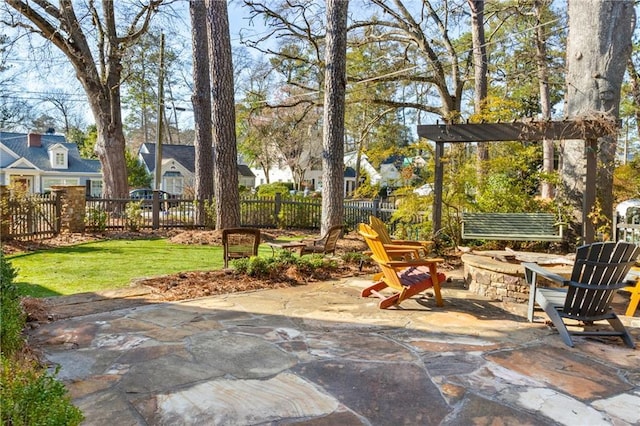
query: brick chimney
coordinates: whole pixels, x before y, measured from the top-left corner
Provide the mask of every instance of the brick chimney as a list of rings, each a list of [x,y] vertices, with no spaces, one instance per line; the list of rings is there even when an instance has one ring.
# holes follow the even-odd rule
[[[27,136],[27,146],[30,147],[41,147],[41,135],[39,134],[33,133],[29,133]]]

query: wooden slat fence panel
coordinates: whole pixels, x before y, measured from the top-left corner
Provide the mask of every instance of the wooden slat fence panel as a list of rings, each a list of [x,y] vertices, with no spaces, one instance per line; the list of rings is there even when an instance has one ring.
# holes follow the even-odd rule
[[[58,233],[60,224],[58,214],[60,207],[57,197],[53,194],[21,194],[19,195],[11,195],[3,200],[2,212],[3,232],[8,233],[2,238],[11,238],[25,240],[30,240],[51,237]]]

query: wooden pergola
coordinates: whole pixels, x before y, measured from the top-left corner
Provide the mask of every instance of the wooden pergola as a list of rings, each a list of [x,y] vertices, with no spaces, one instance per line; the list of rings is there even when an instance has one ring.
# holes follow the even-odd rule
[[[444,143],[466,143],[512,141],[529,141],[534,142],[546,139],[558,140],[565,139],[584,140],[586,161],[585,191],[583,195],[582,218],[583,239],[584,243],[594,242],[595,230],[593,225],[588,219],[588,215],[595,203],[596,193],[597,139],[610,133],[602,122],[596,121],[580,120],[582,121],[554,121],[499,123],[483,123],[419,125],[417,131],[419,136],[435,142],[435,166],[434,197],[432,217],[434,235],[440,230],[442,225],[443,163]]]

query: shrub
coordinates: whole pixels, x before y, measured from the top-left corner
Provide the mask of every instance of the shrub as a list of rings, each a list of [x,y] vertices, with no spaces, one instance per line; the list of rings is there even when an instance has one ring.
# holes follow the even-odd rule
[[[108,217],[107,212],[100,208],[89,208],[86,212],[85,220],[88,226],[92,227],[99,231],[103,231],[107,229],[106,228]]]
[[[212,200],[204,200],[202,205],[204,214],[204,224],[207,229],[215,229],[216,221],[216,207],[215,202],[212,198]]]
[[[1,420],[4,425],[22,426],[43,425],[78,425],[84,417],[81,411],[71,403],[66,388],[43,368],[37,365],[34,361],[24,360],[12,360],[2,357],[2,371],[0,393],[2,404]]]
[[[334,269],[338,266],[336,262],[325,258],[321,255],[315,255],[299,257],[287,250],[281,250],[272,257],[256,257],[237,259],[230,263],[236,272],[259,278],[268,278],[283,275],[285,270],[291,267],[295,267],[301,272],[312,273],[317,270],[324,269]]]
[[[25,343],[21,335],[25,324],[25,315],[21,307],[17,288],[13,282],[17,272],[0,251],[0,360],[2,369],[0,373],[0,399],[2,406],[0,417],[3,425],[21,426],[25,425],[77,425],[84,419],[81,411],[71,403],[64,385],[58,381],[33,359],[25,358],[21,352]]]
[[[20,349],[23,344],[22,331],[24,327],[26,318],[20,304],[20,299],[18,290],[13,281],[17,274],[15,269],[5,258],[3,253],[0,253],[0,352],[6,356],[11,355]]]
[[[347,252],[342,255],[341,258],[345,263],[352,264],[366,264],[371,263],[371,257],[361,252]]]
[[[277,193],[280,193],[284,195],[288,195],[293,188],[293,184],[289,182],[274,182],[276,183],[264,184],[259,186],[257,190],[257,196],[261,197],[264,196],[273,196]]]
[[[138,201],[134,201],[127,203],[125,211],[126,219],[126,223],[128,230],[134,232],[138,231],[141,227],[143,223],[143,211],[142,206],[143,200]]]

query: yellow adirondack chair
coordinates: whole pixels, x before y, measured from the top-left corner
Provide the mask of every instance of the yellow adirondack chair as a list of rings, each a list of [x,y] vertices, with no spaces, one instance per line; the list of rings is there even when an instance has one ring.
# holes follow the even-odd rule
[[[365,240],[371,252],[371,257],[381,268],[380,278],[373,284],[362,291],[362,297],[368,297],[372,294],[380,298],[379,309],[385,309],[398,304],[407,299],[427,289],[432,288],[435,296],[437,306],[443,306],[443,302],[439,283],[446,279],[445,275],[437,271],[437,264],[443,262],[443,259],[434,258],[428,259],[419,257],[416,248],[405,246],[385,247],[379,236],[368,224],[360,223],[358,232]],[[390,295],[384,295],[380,291],[387,288],[395,291]],[[404,260],[394,260],[400,258]]]
[[[640,268],[633,267],[630,274],[636,276],[636,281],[635,285],[626,286],[621,289],[625,291],[630,292],[630,300],[629,304],[625,313],[626,316],[634,316],[636,310],[640,302]]]

